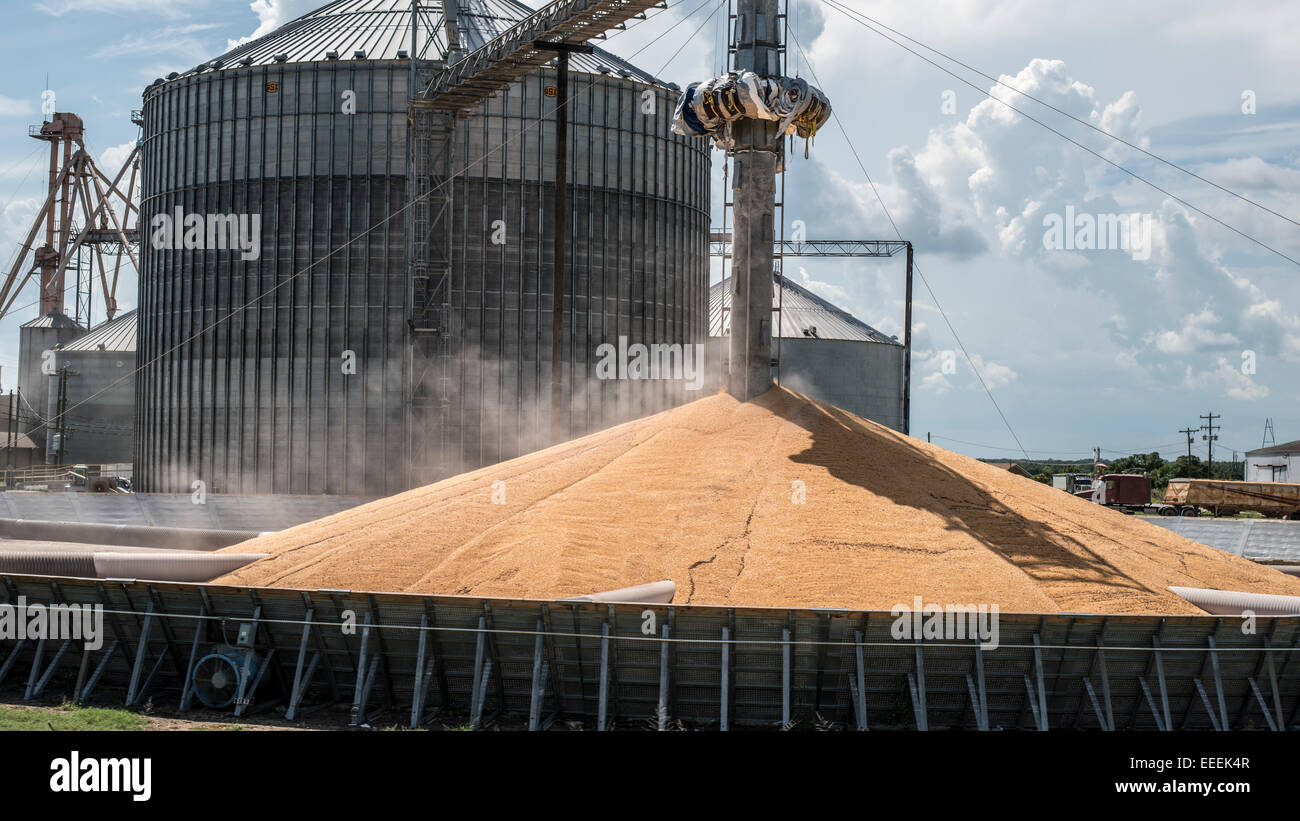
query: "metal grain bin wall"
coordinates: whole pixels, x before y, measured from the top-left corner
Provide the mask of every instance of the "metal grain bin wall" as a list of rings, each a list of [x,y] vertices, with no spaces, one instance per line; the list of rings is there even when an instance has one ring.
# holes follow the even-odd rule
[[[406,437],[403,398],[405,237],[399,211],[404,200],[405,73],[368,62],[330,62],[217,71],[179,78],[147,93],[144,110],[142,221],[145,232],[140,289],[137,473],[141,490],[182,493],[202,479],[210,492],[375,494],[400,488]],[[157,248],[154,216],[183,213],[255,215],[261,219],[255,259],[244,260],[241,250]],[[343,115],[337,102],[344,90],[357,90],[360,102],[356,115]],[[356,373],[343,373],[344,351],[355,352]]]
[[[409,61],[396,52],[410,43],[409,4],[398,0],[344,0],[306,16],[189,73],[145,90],[142,216],[136,483],[145,492],[189,492],[201,480],[208,492],[379,495],[529,451],[545,443],[532,434],[550,427],[543,402],[550,369],[554,101],[543,96],[548,74],[517,83],[460,122],[453,158],[455,226],[452,251],[451,402],[445,431],[428,430],[411,411],[412,365],[406,249],[406,156]],[[708,220],[708,147],[670,134],[672,92],[619,59],[599,52],[574,57],[570,282],[566,331],[573,436],[695,397],[668,382],[594,383],[590,378],[595,349],[606,340],[700,342],[705,334]],[[258,258],[242,260],[240,250],[162,247],[153,218],[180,214],[260,216]],[[531,11],[518,3],[486,0],[479,14],[461,20],[462,45],[471,49]],[[412,442],[427,436],[448,443],[437,474],[414,462]],[[355,92],[356,113],[344,113],[345,92]],[[504,243],[492,242],[497,220],[505,221]],[[646,90],[656,105],[644,114]]]
[[[705,144],[669,133],[667,121],[676,102],[672,91],[632,79],[594,73],[571,78],[568,240],[565,334],[568,429],[575,437],[703,396],[688,389],[684,379],[638,381],[597,379],[594,372],[602,343],[703,343],[706,332],[709,157]],[[453,327],[461,349],[453,373],[452,441],[460,448],[461,469],[489,464],[545,445],[550,426],[549,384],[551,376],[554,167],[554,103],[544,92],[557,81],[548,69],[509,88],[460,127],[451,163],[456,179],[452,233]]]

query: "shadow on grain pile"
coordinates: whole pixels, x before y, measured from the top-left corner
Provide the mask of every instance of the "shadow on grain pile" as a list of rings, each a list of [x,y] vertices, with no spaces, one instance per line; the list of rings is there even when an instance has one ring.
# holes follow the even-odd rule
[[[227,584],[557,598],[670,578],[679,586],[675,603],[880,609],[913,602],[995,604],[1004,612],[1200,613],[1166,588],[1173,585],[1300,595],[1300,580],[1182,538],[1168,531],[889,429],[783,388],[775,388],[748,404],[718,395],[229,548],[271,555],[216,581]],[[505,504],[492,504],[494,482],[504,482]]]

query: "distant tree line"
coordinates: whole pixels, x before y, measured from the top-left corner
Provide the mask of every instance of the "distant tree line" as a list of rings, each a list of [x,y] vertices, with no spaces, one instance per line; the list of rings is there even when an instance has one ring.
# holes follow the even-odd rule
[[[1151,481],[1153,488],[1164,488],[1172,478],[1244,480],[1244,462],[1214,461],[1213,476],[1209,475],[1207,463],[1198,457],[1192,456],[1190,462],[1185,454],[1172,461],[1166,461],[1156,452],[1119,457],[1105,461],[1107,473],[1130,473],[1146,475]],[[1050,484],[1052,474],[1063,473],[1091,474],[1093,465],[1090,461],[1074,462],[1060,460],[1028,461],[1001,459],[991,459],[983,461],[1015,461],[1038,481]]]

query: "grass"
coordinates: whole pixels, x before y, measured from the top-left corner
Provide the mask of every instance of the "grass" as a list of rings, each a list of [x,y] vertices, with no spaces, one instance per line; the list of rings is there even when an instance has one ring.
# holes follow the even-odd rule
[[[138,730],[146,728],[149,722],[144,717],[125,710],[101,708],[85,708],[65,705],[55,709],[35,709],[0,706],[0,731],[47,731],[51,729],[61,731],[115,731]]]

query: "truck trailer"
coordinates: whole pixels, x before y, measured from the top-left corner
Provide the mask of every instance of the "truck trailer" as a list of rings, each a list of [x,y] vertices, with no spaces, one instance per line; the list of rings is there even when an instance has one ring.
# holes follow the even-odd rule
[[[1194,504],[1173,504],[1167,494],[1164,503],[1151,503],[1151,484],[1148,477],[1138,474],[1104,474],[1093,481],[1091,490],[1079,490],[1072,495],[1089,500],[1104,506],[1130,513],[1154,513],[1164,516],[1196,516],[1200,512]]]
[[[1220,480],[1172,479],[1165,494],[1165,502],[1183,507],[1192,506],[1208,509],[1216,515],[1233,515],[1243,512],[1257,512],[1269,518],[1300,519],[1300,483],[1253,482]]]

